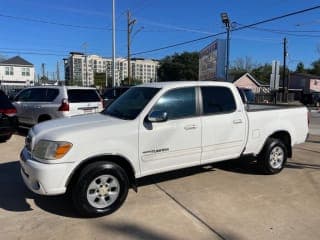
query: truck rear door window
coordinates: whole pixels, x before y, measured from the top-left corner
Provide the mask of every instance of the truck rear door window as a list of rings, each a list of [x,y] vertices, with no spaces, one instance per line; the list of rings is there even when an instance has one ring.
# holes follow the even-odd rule
[[[215,114],[228,113],[232,112],[236,110],[236,105],[235,100],[233,94],[230,90],[229,88],[223,87],[211,87],[207,86],[209,87],[201,87],[201,90],[203,102],[203,114],[206,115]]]
[[[93,90],[81,89],[69,89],[68,92],[68,101],[71,103],[91,102],[100,102],[100,98],[96,90],[92,89]]]

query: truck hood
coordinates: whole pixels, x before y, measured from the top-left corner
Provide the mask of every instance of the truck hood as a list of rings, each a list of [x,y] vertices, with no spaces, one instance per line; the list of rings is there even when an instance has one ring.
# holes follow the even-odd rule
[[[70,117],[57,119],[48,121],[35,125],[32,129],[33,133],[37,139],[59,140],[66,139],[70,139],[72,135],[73,137],[81,133],[87,132],[88,133],[92,132],[96,132],[102,129],[113,127],[120,124],[124,124],[128,121],[112,117],[99,113],[97,114],[82,115]]]

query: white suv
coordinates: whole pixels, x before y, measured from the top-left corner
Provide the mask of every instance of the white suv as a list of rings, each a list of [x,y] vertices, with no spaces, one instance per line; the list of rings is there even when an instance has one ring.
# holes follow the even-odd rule
[[[67,86],[40,86],[38,87],[33,87],[27,88],[18,93],[18,94],[14,99],[13,103],[17,110],[17,115],[19,123],[25,125],[33,125],[46,120],[77,115],[93,113],[99,112],[103,110],[103,103],[102,99],[95,88]]]

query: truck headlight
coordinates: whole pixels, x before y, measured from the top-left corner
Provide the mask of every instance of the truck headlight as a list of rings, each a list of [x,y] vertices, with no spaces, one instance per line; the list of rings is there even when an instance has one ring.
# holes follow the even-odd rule
[[[62,141],[54,141],[44,140],[40,140],[36,145],[33,152],[34,157],[41,159],[49,160],[53,160],[62,158],[72,147],[72,144],[68,142]]]

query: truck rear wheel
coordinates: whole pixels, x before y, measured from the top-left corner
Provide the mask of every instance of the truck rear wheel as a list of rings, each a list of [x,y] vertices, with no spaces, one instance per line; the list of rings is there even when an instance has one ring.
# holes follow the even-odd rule
[[[269,138],[266,143],[263,149],[259,155],[258,158],[258,163],[264,173],[269,174],[275,174],[281,172],[286,162],[288,154],[287,153],[287,149],[283,142],[281,140],[273,138]]]
[[[110,214],[117,210],[123,203],[127,197],[129,184],[126,172],[119,166],[110,162],[95,162],[85,167],[80,174],[79,178],[73,187],[72,192],[72,199],[75,207],[79,214],[86,217],[96,217]]]

